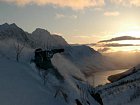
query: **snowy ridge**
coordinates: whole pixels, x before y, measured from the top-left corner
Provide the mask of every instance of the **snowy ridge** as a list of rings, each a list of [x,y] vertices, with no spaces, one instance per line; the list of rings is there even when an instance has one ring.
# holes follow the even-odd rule
[[[25,42],[26,41],[27,43],[28,40],[27,33],[26,33],[20,28],[15,24],[14,23],[9,25],[10,24],[4,23],[6,24],[0,25],[0,39],[16,39],[20,41],[21,42]]]
[[[68,46],[67,42],[60,36],[56,35],[51,35],[47,30],[38,28],[36,30],[32,32],[31,36],[30,36],[33,41],[34,42],[36,47],[39,46],[45,48],[51,49],[52,48],[56,48]]]
[[[6,24],[0,25],[0,38],[1,40],[6,39],[6,40],[9,39],[15,39],[20,42],[23,42],[30,45],[31,46],[35,47],[39,47],[39,46],[44,48],[49,47],[47,48],[58,47],[63,47],[68,45],[66,41],[60,36],[56,35],[51,35],[47,30],[38,28],[33,32],[31,34],[24,31],[20,28],[14,23],[13,24],[9,24],[5,23]]]
[[[139,64],[138,66],[131,68],[131,69],[119,74],[109,76],[108,79],[110,82],[114,82],[124,78],[131,75],[132,74],[133,74],[139,71],[140,69],[139,70],[140,66]]]
[[[135,67],[137,70],[137,72],[131,72],[131,73],[129,72],[133,70],[131,69],[124,73],[128,75],[123,78],[119,80],[109,84],[105,84],[107,85],[97,87],[95,90],[96,91],[100,92],[103,99],[105,105],[139,105],[140,101],[140,93],[139,95],[140,87],[140,67],[139,65]],[[129,75],[127,74],[128,72],[129,74]]]

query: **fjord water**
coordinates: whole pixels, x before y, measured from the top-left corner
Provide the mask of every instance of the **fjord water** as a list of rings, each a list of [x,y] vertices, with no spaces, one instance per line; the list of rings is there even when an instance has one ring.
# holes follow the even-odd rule
[[[108,78],[107,80],[108,76],[120,73],[124,72],[129,69],[123,69],[121,70],[113,70],[105,71],[101,71],[93,73],[89,78],[88,76],[88,79],[91,85],[95,86],[94,87],[99,85],[103,85],[107,83],[109,83]]]

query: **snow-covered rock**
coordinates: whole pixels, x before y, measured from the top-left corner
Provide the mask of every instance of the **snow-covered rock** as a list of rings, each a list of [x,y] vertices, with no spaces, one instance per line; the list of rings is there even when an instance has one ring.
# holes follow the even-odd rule
[[[26,32],[25,32],[14,23],[13,24],[9,24],[5,23],[6,24],[0,25],[0,39],[16,39],[21,42],[28,42],[28,37]]]
[[[30,36],[32,40],[35,44],[36,47],[40,47],[49,49],[54,48],[61,48],[59,47],[65,48],[63,47],[68,46],[68,44],[61,36],[57,35],[52,35],[51,33],[44,29],[37,28],[36,30],[32,32],[31,36]]]

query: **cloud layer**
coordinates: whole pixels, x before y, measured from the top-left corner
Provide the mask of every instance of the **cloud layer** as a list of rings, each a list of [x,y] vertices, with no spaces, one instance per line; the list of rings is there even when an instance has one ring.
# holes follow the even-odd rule
[[[73,19],[77,19],[77,15],[68,15],[60,14],[56,14],[56,18],[58,19],[65,18]]]
[[[111,2],[119,5],[127,6],[131,7],[132,6],[140,6],[140,0],[111,0]]]
[[[103,53],[113,50],[111,49],[115,49],[121,47],[139,47],[140,46],[139,42],[138,44],[133,43],[131,44],[127,43],[129,44],[122,44],[118,42],[121,41],[125,40],[123,41],[128,40],[134,40],[132,41],[136,40],[140,40],[140,38],[138,38],[130,36],[120,36],[122,37],[118,37],[112,38],[108,40],[104,40],[100,41],[92,46],[99,48],[98,49],[98,51]],[[115,40],[117,43],[114,43]]]
[[[98,52],[103,52],[101,53],[109,51],[111,49],[107,47],[104,48],[100,48],[99,47]]]
[[[56,5],[60,7],[69,7],[73,9],[82,9],[88,7],[100,6],[104,5],[104,0],[0,0],[0,1],[5,2],[11,3],[15,3],[15,4],[23,6],[23,5],[30,4],[45,5],[51,4]]]
[[[107,0],[0,0],[0,2],[3,2],[14,3],[21,6],[29,4],[45,5],[50,4],[56,5],[60,7],[69,7],[73,9],[83,9],[87,7],[97,7],[105,5],[107,2]],[[130,6],[128,7],[135,6],[140,6],[140,0],[109,0],[112,4],[116,4],[124,6]]]
[[[138,38],[130,36],[120,36],[122,37],[117,37],[107,40],[98,41],[100,42],[98,43],[105,42],[111,42],[115,41],[128,40],[140,40],[140,38]]]
[[[114,43],[110,43],[108,44],[104,44],[100,46],[103,47],[119,47],[132,46],[140,46],[140,45],[130,44],[124,44]]]
[[[104,12],[104,15],[107,16],[119,16],[121,14],[117,11],[113,11],[115,12]]]

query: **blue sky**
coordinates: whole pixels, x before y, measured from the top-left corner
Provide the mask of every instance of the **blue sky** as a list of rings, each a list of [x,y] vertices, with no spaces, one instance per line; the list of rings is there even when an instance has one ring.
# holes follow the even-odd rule
[[[31,32],[35,30],[37,27],[46,29],[52,33],[55,33],[60,34],[70,43],[94,43],[104,39],[108,39],[114,37],[125,35],[126,32],[128,34],[133,31],[138,33],[133,37],[138,37],[140,34],[140,13],[139,15],[140,7],[140,1],[138,0],[76,0],[52,0],[0,0],[0,24],[2,24],[6,22],[9,23],[15,23],[20,27],[26,31]]]

